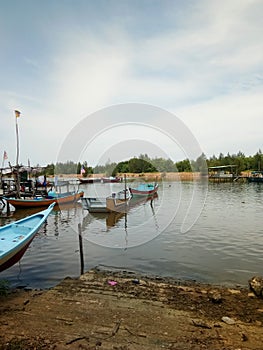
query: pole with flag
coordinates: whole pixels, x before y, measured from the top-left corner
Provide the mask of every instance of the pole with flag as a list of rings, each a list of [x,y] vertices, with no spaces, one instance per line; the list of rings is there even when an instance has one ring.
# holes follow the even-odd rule
[[[16,133],[17,147],[16,162],[17,167],[19,163],[18,164],[19,160],[19,140],[18,125],[18,118],[20,117],[21,113],[21,112],[17,110],[13,111],[15,112],[16,128]]]
[[[18,123],[18,118],[20,117],[21,113],[21,112],[17,110],[13,111],[15,112],[16,130],[16,134],[17,148],[16,159],[17,177],[17,195],[19,199],[20,197],[20,185],[19,168],[19,140]]]
[[[9,159],[8,158],[6,150],[5,152],[4,150],[2,164],[2,168],[4,168],[4,164],[5,160]]]
[[[83,177],[86,172],[85,167],[84,169],[84,165],[82,165],[81,170],[81,174]]]

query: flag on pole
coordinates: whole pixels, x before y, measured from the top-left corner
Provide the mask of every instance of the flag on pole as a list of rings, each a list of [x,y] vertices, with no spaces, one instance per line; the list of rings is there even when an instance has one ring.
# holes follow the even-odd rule
[[[7,153],[8,152],[4,151],[3,159],[6,160],[8,159]]]
[[[20,111],[16,110],[14,111],[15,113],[16,118],[20,117],[21,113]]]
[[[86,171],[85,170],[83,165],[82,164],[81,170],[81,174],[85,174]]]

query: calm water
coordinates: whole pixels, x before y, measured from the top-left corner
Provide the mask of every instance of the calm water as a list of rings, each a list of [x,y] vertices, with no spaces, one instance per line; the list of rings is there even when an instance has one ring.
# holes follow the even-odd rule
[[[84,260],[84,270],[86,271],[96,266],[110,268],[118,268],[146,273],[219,284],[232,285],[238,284],[246,285],[249,278],[256,274],[263,275],[263,234],[262,219],[263,197],[263,184],[227,183],[208,185],[208,192],[201,183],[187,182],[165,182],[160,185],[159,195],[152,205],[148,202],[137,205],[129,211],[126,217],[122,215],[90,214],[78,203],[52,212],[46,223],[39,231],[21,261],[9,269],[0,273],[0,279],[8,279],[13,286],[27,286],[35,288],[48,288],[55,285],[67,276],[76,277],[80,275],[80,250],[78,230],[78,224],[82,225]],[[123,184],[99,184],[95,185],[80,185],[87,196],[104,196],[121,189]],[[34,212],[21,210],[14,212],[12,216],[0,218],[0,226]]]

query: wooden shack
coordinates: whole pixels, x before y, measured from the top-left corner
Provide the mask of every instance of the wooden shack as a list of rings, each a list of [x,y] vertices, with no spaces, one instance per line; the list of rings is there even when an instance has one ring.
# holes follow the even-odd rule
[[[230,182],[234,181],[239,178],[238,177],[237,169],[237,165],[223,165],[219,166],[214,166],[208,167],[208,170],[209,180],[215,182]]]

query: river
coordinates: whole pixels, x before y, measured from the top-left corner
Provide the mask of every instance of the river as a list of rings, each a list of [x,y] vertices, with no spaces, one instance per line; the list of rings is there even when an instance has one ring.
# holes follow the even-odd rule
[[[158,197],[151,202],[140,203],[130,210],[127,215],[90,214],[78,203],[53,211],[34,239],[20,262],[0,274],[0,279],[8,280],[11,286],[37,288],[49,288],[57,284],[67,276],[78,277],[81,271],[80,256],[79,223],[81,224],[84,264],[84,272],[95,267],[136,271],[145,274],[174,277],[178,279],[225,285],[247,285],[248,279],[257,274],[263,275],[263,230],[262,225],[263,185],[243,183],[222,183],[182,182],[160,182]],[[85,191],[85,196],[104,196],[121,189],[124,184],[86,184],[79,187]],[[15,210],[11,216],[2,215],[0,221],[2,225],[31,214],[32,210]]]

